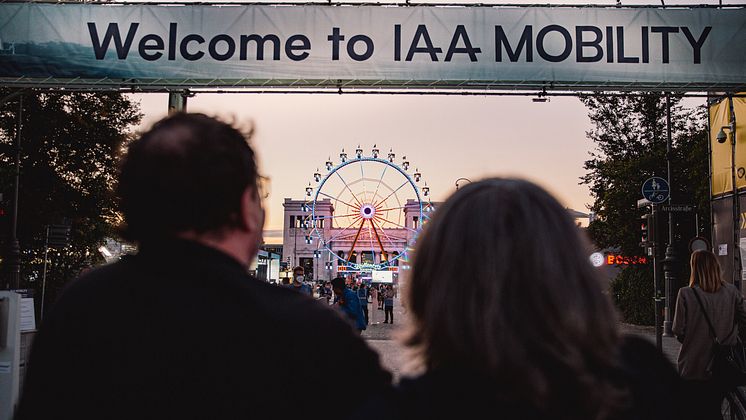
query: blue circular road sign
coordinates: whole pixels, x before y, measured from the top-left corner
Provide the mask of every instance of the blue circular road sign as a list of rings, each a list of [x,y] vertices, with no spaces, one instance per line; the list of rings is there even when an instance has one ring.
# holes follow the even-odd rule
[[[644,182],[642,188],[642,193],[643,197],[652,203],[657,204],[664,202],[670,197],[670,190],[668,182],[664,179],[659,177],[651,177]]]

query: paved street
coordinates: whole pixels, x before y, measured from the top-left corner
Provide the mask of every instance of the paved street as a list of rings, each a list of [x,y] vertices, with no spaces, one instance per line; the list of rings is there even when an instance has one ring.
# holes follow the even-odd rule
[[[406,314],[400,302],[398,296],[395,300],[394,311],[394,324],[384,324],[384,311],[377,309],[377,301],[368,305],[369,310],[370,322],[367,329],[363,332],[363,336],[371,347],[378,351],[381,358],[383,366],[390,370],[394,375],[397,380],[401,375],[406,362],[405,349],[396,338],[397,332],[400,332],[406,318]]]
[[[369,345],[379,353],[383,366],[390,370],[394,375],[395,380],[399,379],[405,371],[406,362],[405,349],[396,338],[397,332],[400,332],[406,318],[406,314],[397,297],[395,301],[394,313],[395,324],[384,324],[384,310],[377,310],[377,303],[369,303],[370,324],[363,335]],[[623,333],[638,335],[647,339],[655,345],[655,331],[654,327],[621,324],[620,327]],[[663,337],[663,350],[668,359],[675,365],[680,345],[674,337]]]

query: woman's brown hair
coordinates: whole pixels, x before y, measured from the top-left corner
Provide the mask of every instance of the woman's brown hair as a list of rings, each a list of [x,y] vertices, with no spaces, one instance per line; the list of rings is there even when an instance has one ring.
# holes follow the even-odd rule
[[[497,397],[531,405],[556,419],[610,419],[625,403],[626,393],[610,380],[618,370],[618,338],[616,313],[589,261],[589,247],[566,210],[547,192],[528,181],[496,178],[468,184],[460,189],[436,210],[434,217],[426,225],[416,244],[406,300],[413,324],[405,337],[405,343],[414,350],[423,366],[429,370],[456,369],[487,376],[499,393]]]
[[[696,285],[700,287],[703,291],[711,293],[718,291],[722,284],[721,273],[721,269],[716,257],[711,251],[703,250],[699,250],[692,253],[690,260],[691,272],[688,286],[692,287]]]

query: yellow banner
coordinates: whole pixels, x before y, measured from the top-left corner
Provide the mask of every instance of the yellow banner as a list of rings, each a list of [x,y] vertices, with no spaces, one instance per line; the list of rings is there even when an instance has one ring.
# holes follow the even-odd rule
[[[730,98],[726,98],[717,103],[710,106],[710,131],[712,178],[712,196],[732,192],[732,164],[731,160],[732,152],[731,148],[732,142],[732,136],[736,135],[735,159],[736,186],[740,190],[746,187],[746,98],[737,97],[732,99],[733,108],[736,118],[735,133],[729,129],[731,118]],[[722,128],[727,137],[724,143],[717,142],[717,136]]]

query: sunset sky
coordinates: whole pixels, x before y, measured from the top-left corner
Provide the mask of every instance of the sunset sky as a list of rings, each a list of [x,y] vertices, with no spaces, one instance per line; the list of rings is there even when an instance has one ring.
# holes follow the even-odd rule
[[[585,134],[591,127],[585,107],[574,97],[552,97],[548,103],[534,103],[531,97],[379,95],[333,94],[312,95],[302,94],[201,94],[189,99],[188,111],[253,121],[256,129],[253,146],[257,153],[262,173],[271,178],[271,195],[269,199],[265,238],[268,243],[281,243],[283,198],[304,198],[304,190],[317,168],[321,169],[329,156],[338,163],[341,148],[351,153],[359,143],[368,155],[375,143],[383,152],[393,148],[398,158],[406,154],[413,167],[417,167],[430,188],[433,202],[443,200],[454,191],[456,179],[463,177],[473,180],[491,176],[517,176],[535,181],[553,193],[564,205],[584,212],[592,200],[587,187],[578,183],[584,172],[583,165],[593,147]],[[140,103],[145,116],[141,130],[167,114],[167,94],[132,95]],[[690,99],[686,104],[694,106],[704,103],[704,99]],[[700,4],[704,1],[679,1],[675,4]],[[586,2],[564,1],[561,4],[578,4]],[[660,2],[635,2],[635,4],[660,4]],[[726,4],[746,4],[742,1]],[[616,2],[602,2],[610,6]]]

